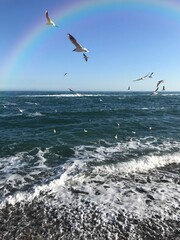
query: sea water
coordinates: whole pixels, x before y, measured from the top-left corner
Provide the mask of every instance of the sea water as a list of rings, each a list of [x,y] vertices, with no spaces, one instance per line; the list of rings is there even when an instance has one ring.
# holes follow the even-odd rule
[[[82,92],[78,94],[70,92],[0,92],[0,99],[0,226],[0,239],[119,239],[180,239],[180,92],[159,92],[158,95],[153,95],[149,92]]]

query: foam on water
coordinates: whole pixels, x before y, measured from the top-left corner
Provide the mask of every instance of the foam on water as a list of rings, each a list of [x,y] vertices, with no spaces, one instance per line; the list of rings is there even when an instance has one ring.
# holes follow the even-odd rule
[[[82,93],[84,94],[78,94],[80,95],[70,93],[68,94],[44,94],[40,95],[42,94],[36,95],[21,95],[18,97],[25,97],[36,98],[41,97],[39,98],[44,97],[58,97],[56,98],[63,97],[82,97],[84,96],[89,97],[93,97],[106,96],[103,94],[86,94]]]
[[[33,185],[33,183],[44,181],[44,179],[46,175],[50,175],[50,171],[46,164],[46,160],[45,155],[49,152],[49,148],[46,148],[44,151],[39,148],[35,148],[28,152],[22,152],[18,153],[14,156],[12,156],[4,158],[0,158],[0,169],[1,179],[0,184],[1,198],[3,198],[8,195],[13,193],[10,192],[17,192],[18,190],[22,190],[24,187]],[[30,154],[32,153],[30,152],[37,152],[34,156]]]
[[[18,201],[31,201],[35,198],[41,198],[42,192],[44,192],[43,198],[45,202],[44,196],[53,196],[52,204],[59,205],[64,204],[68,205],[71,204],[81,206],[83,201],[95,202],[102,211],[109,213],[115,212],[120,209],[124,211],[140,218],[148,217],[155,214],[159,214],[165,218],[170,218],[177,219],[179,216],[175,210],[176,206],[179,204],[180,192],[176,181],[179,177],[177,173],[169,172],[165,172],[161,170],[164,166],[175,164],[180,164],[180,155],[179,150],[173,153],[167,152],[173,149],[178,149],[180,145],[178,142],[165,141],[160,146],[154,147],[153,145],[156,139],[152,139],[151,143],[146,141],[148,139],[142,139],[139,143],[137,140],[127,143],[119,143],[115,146],[96,146],[96,148],[91,146],[80,146],[75,148],[75,157],[63,165],[63,172],[59,178],[51,181],[50,183],[35,187],[31,193],[24,192],[20,192],[13,196],[6,198],[9,203],[14,204]],[[108,163],[107,158],[112,159],[114,154],[126,154],[128,149],[133,151],[138,148],[140,142],[142,148],[154,148],[154,153],[150,153],[128,161],[115,161]],[[43,154],[40,150],[39,153],[44,162]]]
[[[29,118],[30,117],[34,117],[43,116],[45,115],[39,112],[34,112],[36,113],[28,113]]]

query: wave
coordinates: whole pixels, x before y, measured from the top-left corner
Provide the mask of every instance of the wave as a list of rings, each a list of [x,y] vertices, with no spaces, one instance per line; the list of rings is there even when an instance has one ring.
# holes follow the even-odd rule
[[[34,112],[36,113],[28,113],[28,116],[31,117],[43,116],[45,115],[39,112]]]
[[[180,164],[179,142],[165,141],[159,146],[154,146],[156,139],[151,139],[147,144],[146,139],[141,139],[141,142],[136,140],[128,143],[121,143],[114,146],[99,146],[95,148],[91,146],[79,146],[74,149],[75,155],[67,162],[62,165],[62,172],[59,178],[51,181],[47,184],[38,185],[34,186],[34,190],[29,193],[20,191],[14,195],[6,198],[10,205],[20,201],[31,201],[36,198],[40,198],[46,196],[47,198],[53,196],[53,204],[58,205],[68,204],[81,206],[82,201],[91,201],[98,205],[101,210],[107,213],[121,209],[141,218],[148,217],[156,213],[168,218],[172,216],[169,212],[172,210],[173,217],[177,218],[174,208],[178,203],[180,196],[180,189],[178,189],[177,181],[179,174],[173,167],[173,164]],[[114,161],[110,164],[107,159],[112,159],[113,154],[125,155],[130,151],[138,150],[136,148],[147,149],[153,148],[156,153],[142,154],[135,158],[128,161]],[[40,156],[41,164],[45,164],[44,151],[37,151]],[[174,171],[164,170],[167,166]]]
[[[26,98],[24,97],[35,98],[52,97],[52,98],[54,97],[59,98],[64,97],[62,98],[68,97],[66,98],[82,97],[100,97],[107,96],[109,95],[101,94],[88,94],[80,93],[77,95],[78,94],[73,94],[69,93],[71,94],[52,94],[48,95],[50,94],[34,95],[22,95],[18,97],[21,97]],[[30,104],[29,102],[28,104]]]

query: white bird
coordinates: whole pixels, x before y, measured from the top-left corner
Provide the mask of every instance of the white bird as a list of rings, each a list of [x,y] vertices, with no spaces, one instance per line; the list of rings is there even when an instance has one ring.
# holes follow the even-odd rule
[[[55,128],[54,130],[53,130],[55,134],[56,132]]]
[[[23,110],[19,108],[18,107],[19,112],[23,113],[25,111]]]
[[[47,23],[47,25],[51,25],[55,27],[58,27],[51,19],[48,14],[48,11],[46,10],[45,14],[47,21],[46,25]]]
[[[144,76],[138,79],[132,81],[138,81],[143,80],[148,77],[149,73]]]
[[[89,52],[89,50],[88,49],[81,46],[72,35],[68,33],[68,35],[67,33],[68,37],[70,40],[76,47],[73,51],[80,52]]]
[[[115,138],[116,140],[118,137],[116,133]]]
[[[87,132],[86,128],[85,130],[84,128],[84,132]]]
[[[83,56],[86,62],[87,62],[88,58],[88,56],[83,53]]]

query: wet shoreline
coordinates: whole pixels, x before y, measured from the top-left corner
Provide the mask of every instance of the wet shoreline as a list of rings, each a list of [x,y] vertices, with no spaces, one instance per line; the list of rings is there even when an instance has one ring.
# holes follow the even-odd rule
[[[62,202],[55,199],[54,195],[43,192],[37,197],[30,201],[21,201],[14,204],[6,203],[0,210],[0,239],[6,240],[17,239],[15,240],[36,239],[34,240],[57,239],[67,240],[71,239],[76,240],[82,239],[102,240],[106,239],[137,240],[141,239],[152,240],[167,240],[171,239],[178,240],[180,239],[180,204],[175,206],[171,209],[167,210],[168,214],[167,218],[166,216],[160,212],[155,211],[150,215],[143,218],[136,215],[123,207],[119,203],[119,210],[115,209],[108,212],[99,207],[98,203],[89,200],[88,195],[82,192],[74,191],[70,193],[76,198],[80,200],[80,204],[68,203]],[[157,178],[164,184],[168,184],[168,182],[175,181],[178,187],[180,184],[180,178],[172,179],[174,175],[179,176],[180,169],[180,165],[176,164],[171,164],[159,169],[159,176]],[[137,192],[142,195],[146,195],[146,203],[148,212],[152,202],[156,202],[152,195],[146,193],[143,188],[137,188]],[[157,172],[151,171],[146,175],[148,176],[147,181],[151,181],[157,174]],[[139,173],[135,178],[132,174],[131,178],[137,183],[142,180],[142,176]],[[179,203],[179,199],[175,200]],[[174,208],[174,212],[170,211]],[[98,182],[97,182],[97,184],[103,184]]]
[[[66,206],[59,209],[49,207],[44,205],[43,202],[36,202],[36,200],[29,204],[17,204],[14,206],[10,205],[0,211],[1,219],[0,238],[9,240],[14,239],[56,239],[120,239],[124,240],[129,239],[147,239],[151,240],[164,239],[180,239],[180,221],[168,219],[170,220],[163,219],[158,215],[153,216],[150,218],[141,220],[132,216],[128,216],[122,212],[116,213],[113,217],[106,214],[106,222],[104,219],[102,212],[99,211],[97,207],[91,208],[90,214],[86,213],[83,214],[80,208],[74,208],[72,205],[70,209]]]

